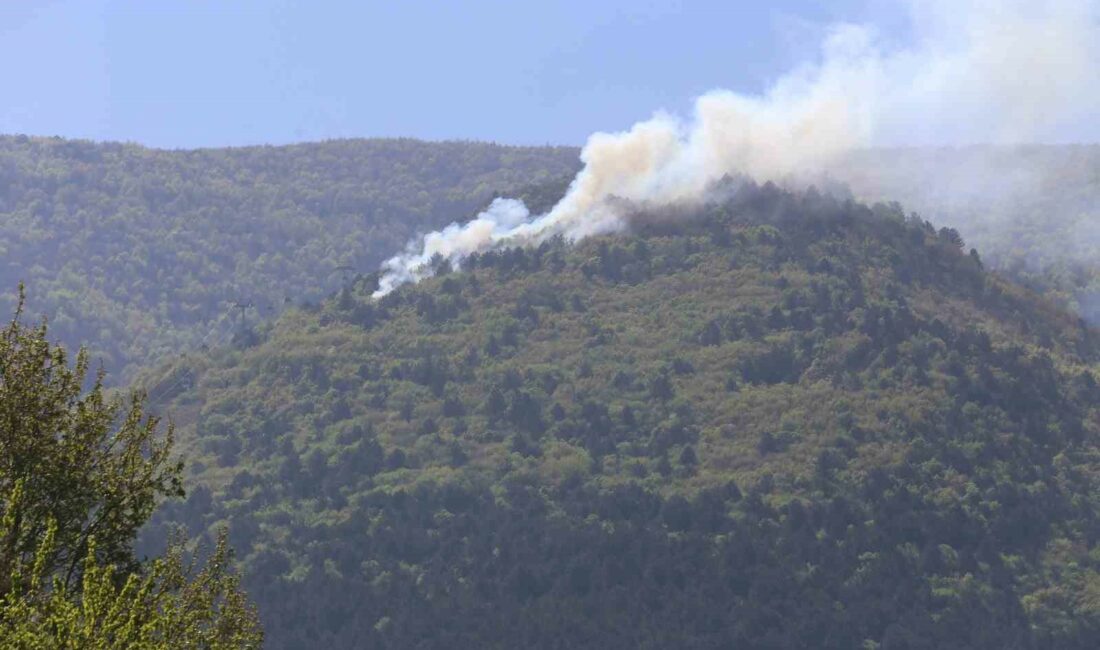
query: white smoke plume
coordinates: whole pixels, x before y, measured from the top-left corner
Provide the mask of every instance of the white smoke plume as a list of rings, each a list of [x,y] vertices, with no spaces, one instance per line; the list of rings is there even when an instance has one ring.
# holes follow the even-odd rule
[[[758,179],[811,178],[827,172],[848,153],[873,146],[950,145],[1096,138],[1100,93],[1100,0],[928,0],[911,5],[913,37],[901,48],[884,41],[872,25],[833,25],[822,43],[820,60],[788,72],[757,97],[719,89],[698,97],[690,120],[660,113],[622,133],[593,133],[580,154],[584,165],[562,200],[545,215],[531,215],[521,202],[499,199],[472,221],[429,234],[383,264],[378,296],[431,273],[428,262],[437,254],[457,265],[468,255],[500,245],[534,242],[559,234],[572,240],[625,227],[611,197],[637,202],[672,203],[700,200],[708,186],[726,174],[744,174]]]

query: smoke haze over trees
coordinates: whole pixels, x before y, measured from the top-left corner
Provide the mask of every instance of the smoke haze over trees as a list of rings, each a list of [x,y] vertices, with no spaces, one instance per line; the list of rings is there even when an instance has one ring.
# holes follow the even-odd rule
[[[438,254],[458,265],[468,255],[496,247],[539,242],[558,235],[571,239],[620,230],[630,225],[619,207],[627,203],[690,204],[706,200],[709,187],[727,175],[743,175],[758,180],[804,184],[831,172],[851,153],[874,146],[1000,144],[1100,137],[1094,117],[1100,108],[1100,6],[1093,0],[1060,0],[1049,2],[967,0],[913,4],[915,37],[903,46],[885,42],[871,25],[835,24],[822,42],[820,56],[777,78],[759,96],[716,89],[698,97],[688,120],[662,111],[622,132],[594,132],[580,153],[584,166],[560,201],[545,213],[531,214],[521,203],[497,201],[468,224],[455,223],[414,243],[384,263],[379,297],[403,282],[417,281],[429,273],[428,262]],[[926,194],[937,195],[939,183],[954,186],[959,178],[942,173],[924,177]],[[983,167],[963,176],[979,178],[990,172]],[[971,189],[987,189],[988,183],[973,183]]]
[[[661,110],[621,131],[592,133],[582,148],[388,139],[169,151],[118,143],[0,135],[0,307],[17,315],[0,337],[0,645],[244,648],[456,648],[995,648],[1092,650],[1100,633],[1100,183],[1100,0],[905,2],[911,33],[899,40],[869,24],[832,24],[813,53],[753,91],[700,88],[689,115]],[[24,326],[22,281],[49,328]],[[466,96],[438,91],[429,109],[445,113]],[[418,84],[396,55],[379,65]],[[212,558],[188,569],[195,544]]]
[[[939,229],[893,205],[864,206],[817,192],[793,193],[748,182],[729,198],[671,215],[637,208],[633,233],[496,250],[469,258],[460,273],[438,261],[436,276],[375,301],[370,277],[355,283],[312,310],[292,310],[246,346],[212,352],[164,371],[195,378],[169,405],[203,488],[164,510],[160,522],[185,522],[197,535],[227,520],[272,647],[562,647],[923,647],[1090,647],[1100,621],[1091,601],[1073,596],[1100,586],[1100,570],[1090,555],[1098,510],[1091,450],[1097,442],[1097,334],[1051,304],[989,272],[952,229]]]

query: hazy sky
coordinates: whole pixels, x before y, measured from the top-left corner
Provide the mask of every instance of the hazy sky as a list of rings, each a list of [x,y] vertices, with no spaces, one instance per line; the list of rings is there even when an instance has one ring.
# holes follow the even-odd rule
[[[513,143],[580,143],[593,130],[624,128],[659,109],[686,112],[695,96],[716,86],[754,93],[795,63],[816,55],[823,27],[838,20],[873,21],[889,36],[904,39],[904,11],[877,0],[674,1],[604,0],[545,2],[492,1],[204,2],[50,2],[0,3],[0,132],[133,141],[164,148],[287,142],[337,137],[388,136],[479,139]]]

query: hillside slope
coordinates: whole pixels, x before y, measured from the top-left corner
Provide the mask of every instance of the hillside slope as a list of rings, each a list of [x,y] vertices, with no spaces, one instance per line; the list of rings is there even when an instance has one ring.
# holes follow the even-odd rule
[[[725,201],[687,212],[639,210],[631,234],[489,253],[372,303],[372,278],[357,281],[315,309],[296,309],[230,348],[178,361],[152,379],[172,388],[168,405],[199,485],[184,502],[169,505],[146,541],[154,546],[172,521],[202,532],[228,521],[272,647],[699,648],[749,647],[892,648],[1089,648],[1100,633],[1100,499],[1097,338],[1080,320],[987,271],[955,233],[909,217],[896,205],[867,206],[749,184]]]
[[[463,142],[430,143],[411,140],[347,140],[279,147],[160,151],[134,145],[6,136],[0,140],[0,306],[11,309],[18,281],[28,283],[31,313],[49,315],[53,331],[69,348],[85,342],[112,372],[111,382],[124,385],[140,367],[204,345],[213,347],[230,339],[239,320],[274,319],[286,306],[318,298],[355,272],[370,272],[415,235],[472,215],[498,193],[535,198],[533,208],[548,208],[580,165],[577,148],[509,147]],[[865,200],[897,199],[935,222],[954,226],[997,267],[1100,323],[1100,214],[1100,146],[1049,147],[876,150],[854,154],[828,171]],[[241,313],[236,303],[253,304]]]
[[[0,137],[0,310],[12,311],[18,282],[27,282],[31,313],[50,316],[52,332],[71,348],[85,342],[113,373],[112,380],[123,384],[139,366],[198,346],[225,343],[240,316],[233,304],[252,304],[242,316],[253,321],[278,315],[286,304],[315,299],[337,286],[344,274],[370,271],[414,235],[475,213],[495,195],[573,175],[579,163],[574,149],[505,147],[482,143],[399,140],[348,140],[289,146],[177,151],[154,150],[134,145],[19,137]]]
[[[858,198],[866,201],[895,200],[936,223],[952,225],[981,250],[989,263],[1083,315],[1096,325],[1100,322],[1100,144],[1084,145],[1037,145],[1006,147],[977,146],[912,149],[878,149],[853,153],[829,171],[849,185]]]

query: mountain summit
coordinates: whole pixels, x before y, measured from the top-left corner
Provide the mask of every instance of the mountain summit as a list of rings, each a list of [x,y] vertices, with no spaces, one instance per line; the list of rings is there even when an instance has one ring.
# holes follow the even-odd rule
[[[458,270],[439,260],[434,277],[373,301],[376,277],[359,278],[316,308],[291,310],[275,323],[238,337],[237,346],[182,360],[156,375],[201,487],[163,511],[160,523],[180,522],[201,533],[227,520],[272,647],[720,648],[735,647],[904,648],[1089,648],[1100,631],[1100,505],[1095,444],[1100,433],[1097,335],[1077,318],[983,268],[978,252],[965,249],[961,237],[887,203],[868,206],[812,190],[796,193],[748,182],[700,208],[632,207],[627,233],[474,254]]]

